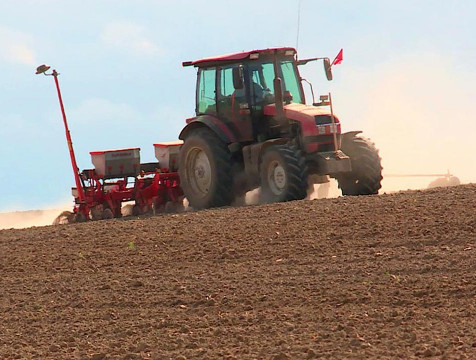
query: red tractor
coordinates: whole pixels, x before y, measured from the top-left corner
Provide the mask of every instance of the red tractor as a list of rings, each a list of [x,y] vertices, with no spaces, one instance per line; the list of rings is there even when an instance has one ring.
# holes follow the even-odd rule
[[[314,100],[312,106],[306,105],[299,67],[311,61],[322,60],[328,80],[332,79],[331,64],[328,58],[318,58],[298,60],[295,49],[287,47],[244,52],[185,62],[182,66],[195,66],[198,70],[195,117],[186,120],[187,124],[178,137],[185,142],[180,150],[178,167],[181,187],[191,206],[198,209],[229,205],[250,190],[261,186],[260,196],[262,202],[276,202],[298,200],[306,197],[310,179],[316,183],[327,182],[329,176],[337,179],[343,195],[364,195],[377,194],[381,186],[381,165],[378,151],[370,141],[358,135],[360,131],[341,134],[340,120],[333,114],[330,95],[321,96],[319,103]]]

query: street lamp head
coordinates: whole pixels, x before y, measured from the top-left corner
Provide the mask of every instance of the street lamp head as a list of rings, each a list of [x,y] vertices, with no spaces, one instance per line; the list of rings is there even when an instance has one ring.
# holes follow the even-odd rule
[[[37,69],[36,74],[40,74],[44,73],[50,69],[50,66],[44,64],[39,66],[38,65]]]

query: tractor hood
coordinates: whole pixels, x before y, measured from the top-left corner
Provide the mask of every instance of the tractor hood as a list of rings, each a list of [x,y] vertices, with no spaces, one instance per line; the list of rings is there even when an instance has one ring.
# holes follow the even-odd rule
[[[313,152],[317,150],[317,143],[321,143],[322,139],[321,136],[330,135],[334,133],[339,134],[341,133],[341,126],[338,118],[334,114],[335,127],[332,126],[332,120],[330,111],[327,109],[314,106],[310,106],[302,104],[292,103],[284,106],[284,115],[289,119],[300,123],[303,138],[306,144],[306,152]],[[275,104],[264,106],[264,114],[268,116],[275,116],[277,115]]]
[[[318,107],[295,103],[290,103],[292,104],[284,105],[285,115],[289,119],[297,121],[304,121],[315,120],[315,116],[331,116],[330,110]],[[264,106],[264,114],[270,116],[276,116],[276,108],[274,104]],[[338,123],[338,117],[334,116],[336,123]]]

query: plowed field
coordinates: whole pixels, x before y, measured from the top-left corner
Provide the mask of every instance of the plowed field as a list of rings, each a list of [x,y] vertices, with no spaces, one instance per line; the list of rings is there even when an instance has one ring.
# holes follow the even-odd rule
[[[476,185],[364,197],[350,197],[212,210],[154,217],[101,221],[80,224],[0,231],[0,359],[333,359],[476,359]]]

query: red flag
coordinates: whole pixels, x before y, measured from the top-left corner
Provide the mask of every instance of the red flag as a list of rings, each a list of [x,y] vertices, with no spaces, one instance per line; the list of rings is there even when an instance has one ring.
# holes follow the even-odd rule
[[[341,64],[341,63],[343,60],[343,49],[341,49],[337,55],[336,57],[331,64],[331,66]]]

